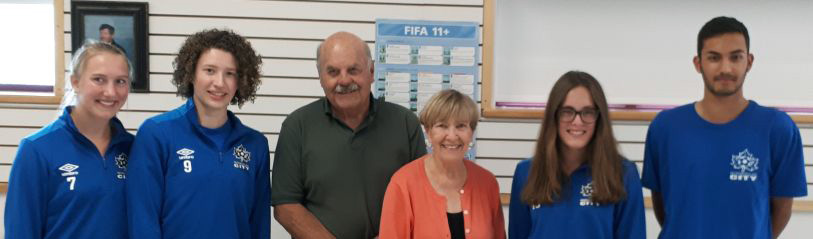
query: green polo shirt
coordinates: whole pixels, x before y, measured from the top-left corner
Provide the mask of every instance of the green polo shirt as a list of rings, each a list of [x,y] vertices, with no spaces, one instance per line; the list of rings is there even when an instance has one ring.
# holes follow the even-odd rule
[[[323,98],[300,108],[289,115],[283,123],[274,155],[272,186],[272,205],[300,203],[312,213],[336,238],[372,238],[378,234],[382,202],[391,175],[404,165],[425,154],[426,149],[419,121],[414,113],[401,106],[371,97],[369,114],[355,132],[333,114],[329,101]]]

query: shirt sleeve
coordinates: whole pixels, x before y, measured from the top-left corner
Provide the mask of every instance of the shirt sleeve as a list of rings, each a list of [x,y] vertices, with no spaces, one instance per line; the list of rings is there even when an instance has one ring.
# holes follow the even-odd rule
[[[283,122],[276,147],[273,165],[272,179],[271,202],[272,205],[277,205],[289,203],[303,203],[305,196],[304,174],[301,166],[302,144],[301,127],[299,123],[289,118]]]
[[[803,155],[803,148],[799,129],[788,115],[778,112],[780,114],[771,131],[771,158],[770,193],[772,197],[800,197],[808,195],[807,188],[805,170]]]
[[[624,182],[627,195],[626,199],[618,203],[615,207],[613,226],[614,228],[614,238],[644,239],[646,236],[645,231],[646,231],[644,207],[643,202],[642,188],[637,168],[634,163],[626,161]]]
[[[526,160],[520,162],[516,167],[513,178],[510,198],[508,228],[509,238],[514,239],[524,239],[529,238],[531,227],[530,206],[521,201],[522,191],[526,183],[528,171],[531,160]]]
[[[10,173],[8,185],[8,192],[6,198],[4,221],[5,227],[5,238],[43,238],[45,232],[47,197],[48,174],[47,169],[47,163],[43,157],[38,153],[31,141],[23,139],[20,144]]]
[[[414,220],[412,212],[413,205],[409,197],[408,191],[405,185],[398,182],[402,181],[396,177],[394,175],[388,186],[384,197],[380,224],[379,239],[393,239],[412,238],[412,221]]]
[[[148,120],[140,128],[133,144],[128,164],[126,181],[125,186],[128,221],[128,230],[130,238],[158,239],[162,238],[160,221],[165,184],[164,179],[164,166],[167,143],[163,142],[165,138],[156,124]]]
[[[411,128],[410,137],[410,149],[413,154],[411,160],[417,159],[421,157],[427,153],[425,141],[423,132],[419,122],[414,115],[410,112],[408,117],[412,117],[409,120]]]
[[[254,183],[256,196],[254,202],[253,209],[250,220],[252,233],[252,238],[257,239],[270,239],[270,233],[270,169],[268,141],[266,137],[260,134],[259,141],[263,145],[259,146],[263,149],[259,156],[260,166]]]
[[[643,171],[641,180],[642,186],[648,188],[654,192],[660,192],[661,190],[660,186],[661,184],[659,169],[659,160],[658,143],[659,137],[656,131],[658,130],[657,117],[649,126],[645,142],[644,156]]]

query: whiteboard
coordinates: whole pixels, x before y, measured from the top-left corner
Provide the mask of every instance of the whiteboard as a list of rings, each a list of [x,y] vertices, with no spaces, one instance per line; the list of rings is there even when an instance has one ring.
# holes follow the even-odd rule
[[[577,1],[553,0],[496,0],[494,5],[493,59],[483,64],[493,64],[493,83],[492,96],[491,104],[508,102],[544,103],[554,82],[568,70],[581,70],[589,73],[600,81],[611,104],[629,104],[674,106],[689,103],[703,98],[702,76],[694,70],[692,59],[696,54],[696,40],[699,29],[710,19],[720,15],[735,17],[747,26],[751,40],[750,51],[754,54],[755,60],[743,86],[745,97],[764,105],[782,107],[794,107],[813,112],[813,0],[785,0],[781,1],[733,0],[704,1],[698,0],[668,1],[621,0],[617,1],[582,0]]]

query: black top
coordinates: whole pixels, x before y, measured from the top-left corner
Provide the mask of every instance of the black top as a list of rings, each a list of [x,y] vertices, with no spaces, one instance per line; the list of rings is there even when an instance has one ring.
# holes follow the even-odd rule
[[[462,212],[454,213],[448,213],[447,211],[447,217],[452,239],[465,239],[464,222],[463,214]]]

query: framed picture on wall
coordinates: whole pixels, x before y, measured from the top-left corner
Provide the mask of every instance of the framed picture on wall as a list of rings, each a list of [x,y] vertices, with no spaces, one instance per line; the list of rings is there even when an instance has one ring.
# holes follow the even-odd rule
[[[110,43],[123,50],[133,67],[132,92],[149,92],[148,57],[148,24],[147,17],[148,3],[125,2],[71,1],[71,17],[72,51],[76,52],[86,40],[92,40]]]

